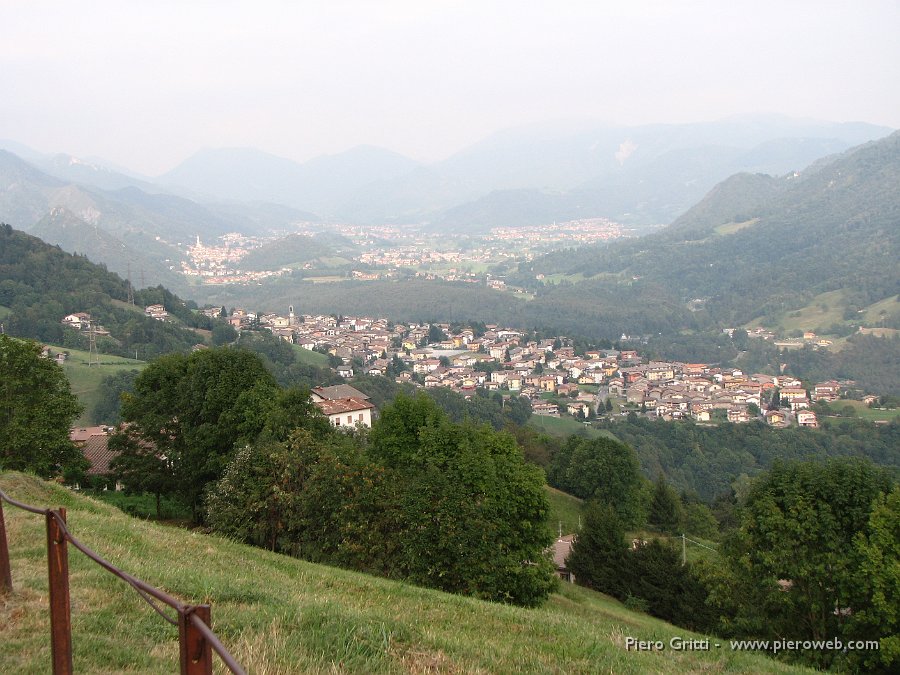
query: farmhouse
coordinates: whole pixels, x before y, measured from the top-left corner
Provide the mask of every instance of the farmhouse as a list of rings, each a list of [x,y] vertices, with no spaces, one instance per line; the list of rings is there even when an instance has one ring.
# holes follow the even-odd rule
[[[310,398],[315,405],[328,417],[331,424],[337,427],[354,427],[359,424],[368,427],[372,427],[372,416],[375,406],[368,401],[369,396],[349,385],[336,385],[328,387],[319,387],[312,389]]]

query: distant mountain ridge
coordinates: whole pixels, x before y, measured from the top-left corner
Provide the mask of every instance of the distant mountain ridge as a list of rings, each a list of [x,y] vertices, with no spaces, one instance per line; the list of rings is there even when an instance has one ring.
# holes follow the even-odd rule
[[[130,262],[134,275],[142,275],[151,284],[163,284],[184,293],[187,287],[184,278],[169,269],[184,257],[173,244],[192,240],[198,236],[208,240],[229,232],[239,231],[251,235],[291,229],[299,222],[319,220],[317,216],[283,206],[258,203],[250,205],[223,202],[206,205],[155,189],[149,192],[131,183],[115,189],[101,189],[80,179],[108,175],[86,163],[72,162],[71,167],[78,167],[69,174],[70,180],[49,174],[11,152],[0,150],[0,222],[7,222],[24,231],[33,231],[47,241],[59,245],[69,252],[80,252],[124,275]],[[110,171],[110,185],[129,182]],[[57,156],[58,162],[69,165],[64,156]]]
[[[436,229],[459,228],[477,232],[495,226],[530,225],[577,218],[604,216],[635,225],[668,224],[704,196],[716,183],[739,171],[779,174],[802,168],[819,158],[889,134],[892,130],[874,125],[821,123],[774,116],[761,116],[684,125],[596,126],[569,133],[550,127],[529,128],[499,133],[449,158],[396,179],[380,181],[359,192],[347,204],[345,217],[362,221],[382,219],[430,221]],[[515,200],[526,199],[535,215],[524,213]]]
[[[298,162],[250,148],[226,148],[202,150],[158,178],[159,184],[186,188],[200,194],[243,201],[265,201],[284,204],[296,208],[329,213],[348,194],[376,180],[397,176],[417,166],[416,162],[390,151],[370,146],[359,146],[342,153],[317,157],[304,163]]]
[[[900,131],[886,138],[859,146],[825,162],[817,162],[809,171],[779,178],[743,174],[727,179],[667,228],[646,237],[605,247],[589,247],[546,255],[520,267],[523,276],[558,274],[605,277],[604,288],[615,290],[618,285],[656,284],[668,291],[671,302],[684,306],[691,300],[700,300],[704,311],[717,321],[741,324],[757,317],[802,306],[817,294],[844,288],[849,312],[897,294],[900,286]],[[600,280],[575,284],[576,293],[587,298],[586,289]]]
[[[294,210],[295,220],[345,222],[360,224],[427,224],[437,230],[479,233],[498,226],[526,226],[589,217],[608,217],[632,226],[668,224],[691,207],[719,182],[736,173],[786,174],[859,144],[886,136],[891,129],[863,123],[835,123],[796,119],[775,115],[756,115],[694,124],[658,124],[637,126],[544,124],[498,132],[441,161],[423,164],[383,148],[364,146],[299,162],[251,148],[204,149],[154,180],[66,155],[44,156],[14,142],[0,141],[0,146],[17,150],[37,168],[65,184],[109,191],[139,189],[142,193],[187,199],[195,206],[182,202],[178,210],[195,209],[188,222],[171,223],[181,238],[247,228],[278,229],[268,224],[269,215],[253,219],[247,205],[264,203]],[[24,227],[45,214],[17,203],[5,212],[29,218],[9,218]],[[210,225],[205,209],[234,224]],[[283,223],[284,219],[276,215],[271,221]],[[173,216],[170,208],[164,222]]]

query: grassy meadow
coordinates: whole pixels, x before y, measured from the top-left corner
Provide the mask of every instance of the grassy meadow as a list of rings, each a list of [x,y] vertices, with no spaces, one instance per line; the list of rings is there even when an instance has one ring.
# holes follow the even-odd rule
[[[547,485],[546,489],[548,498],[550,502],[550,511],[548,522],[554,534],[558,536],[560,528],[563,535],[574,533],[578,530],[580,522],[580,516],[583,500]]]
[[[758,654],[731,651],[726,643],[709,651],[634,652],[625,650],[625,637],[663,641],[700,636],[627,609],[608,597],[566,584],[541,608],[527,609],[485,602],[297,560],[192,531],[130,518],[115,508],[23,474],[0,473],[0,487],[12,497],[39,506],[66,506],[71,530],[89,546],[116,565],[189,603],[211,603],[213,629],[250,673],[477,673],[636,673],[709,672],[750,673],[802,672]],[[70,547],[71,597],[75,671],[97,673],[156,673],[177,671],[177,630],[154,613],[129,587]],[[10,545],[14,592],[0,600],[0,671],[23,674],[48,672],[50,663],[44,519],[8,506],[4,508]]]
[[[564,415],[559,418],[540,415],[532,415],[528,420],[527,425],[539,431],[562,438],[566,438],[573,434],[585,435],[590,438],[596,438],[604,436],[614,437],[610,432],[594,428],[568,415]]]
[[[53,353],[64,351],[69,353],[69,358],[63,363],[63,368],[70,382],[72,391],[78,398],[84,407],[84,411],[76,421],[76,425],[87,425],[91,413],[99,398],[101,382],[104,377],[125,370],[142,370],[146,365],[145,361],[104,354],[99,354],[99,364],[90,365],[90,352],[75,349],[51,346]]]
[[[292,345],[295,356],[297,362],[318,367],[329,367],[329,360],[327,355],[304,348],[298,345]]]
[[[887,422],[900,417],[900,409],[889,409],[871,408],[861,401],[842,399],[829,404],[830,408],[843,416],[845,408],[852,408],[856,417],[869,421],[876,421]],[[832,418],[824,417],[827,420]]]
[[[842,289],[821,293],[811,299],[808,304],[799,309],[783,312],[776,321],[767,322],[760,318],[755,319],[744,325],[748,328],[764,325],[786,334],[812,330],[827,336],[827,330],[836,324],[841,325],[849,323],[844,317],[844,308],[846,301],[846,292]],[[900,314],[900,296],[893,296],[867,306],[854,317],[853,322],[872,328],[883,326],[885,321]]]

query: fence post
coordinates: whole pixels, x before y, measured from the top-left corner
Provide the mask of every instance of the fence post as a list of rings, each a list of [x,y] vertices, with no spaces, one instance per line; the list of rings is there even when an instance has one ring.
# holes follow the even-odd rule
[[[194,612],[209,628],[211,625],[211,616],[210,605],[186,606],[184,610],[179,612],[180,671],[182,675],[212,675],[212,651],[211,646],[202,633],[195,628],[191,622],[190,615]]]
[[[8,592],[12,592],[12,586],[11,571],[9,553],[3,510],[3,500],[0,498],[0,596]]]
[[[73,670],[70,605],[68,570],[67,541],[56,515],[65,523],[67,510],[60,508],[56,512],[48,510],[46,514],[48,554],[49,588],[50,617],[51,621],[51,641],[53,668],[54,675],[70,675]]]

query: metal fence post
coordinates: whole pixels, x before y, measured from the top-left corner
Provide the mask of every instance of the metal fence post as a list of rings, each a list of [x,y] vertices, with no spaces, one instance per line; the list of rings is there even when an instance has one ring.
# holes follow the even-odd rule
[[[70,675],[73,670],[70,605],[68,570],[67,541],[57,516],[65,523],[67,510],[61,508],[56,511],[47,511],[46,515],[47,531],[50,611],[51,627],[51,641],[53,668],[54,675]]]
[[[3,500],[0,498],[0,595],[8,592],[12,592],[12,586],[11,571],[9,553],[3,510]]]
[[[210,642],[191,624],[190,615],[193,613],[209,627],[211,623],[211,616],[210,605],[204,605],[186,606],[179,614],[180,672],[184,675],[212,675],[212,651]]]

